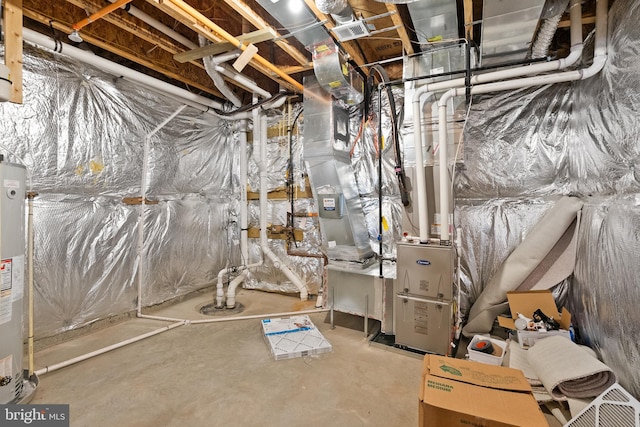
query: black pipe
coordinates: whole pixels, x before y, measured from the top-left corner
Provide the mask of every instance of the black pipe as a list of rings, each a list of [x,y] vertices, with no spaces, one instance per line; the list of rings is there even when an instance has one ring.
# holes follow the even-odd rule
[[[398,120],[395,100],[391,86],[385,86],[390,107],[390,115],[392,122],[392,131],[391,138],[394,145],[395,157],[395,172],[398,178],[398,183],[402,202],[405,207],[410,205],[409,191],[407,190],[406,177],[402,161],[401,150],[398,134]],[[388,81],[388,76],[385,70],[380,65],[375,65],[370,68],[379,74],[381,83]]]
[[[444,77],[454,75],[466,73],[466,70],[459,70],[455,71],[413,77],[384,82],[385,87],[404,83],[432,78]],[[491,66],[471,68],[471,72],[493,70],[501,68],[523,65],[529,65],[541,62],[548,62],[549,58],[540,58],[538,59],[529,59],[524,61],[520,61],[498,64]]]
[[[465,77],[465,85],[466,89],[465,93],[466,97],[466,105],[468,105],[470,101],[471,97],[471,57],[470,59],[471,51],[470,44],[468,41],[465,46],[465,66],[466,70]]]
[[[300,109],[288,129],[289,145],[288,177],[287,178],[287,187],[290,193],[290,201],[291,219],[287,226],[293,230],[294,226],[294,205],[295,185],[295,181],[293,175],[294,171],[293,158],[293,149],[292,132],[296,125],[298,119],[303,111],[303,109]],[[292,231],[293,241],[297,249],[297,242],[295,237],[295,233]]]

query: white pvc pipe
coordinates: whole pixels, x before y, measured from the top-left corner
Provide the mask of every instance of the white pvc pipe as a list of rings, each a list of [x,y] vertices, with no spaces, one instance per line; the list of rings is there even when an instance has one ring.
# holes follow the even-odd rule
[[[246,145],[246,122],[242,120],[241,125],[240,154],[240,169],[241,201],[240,212],[241,234],[241,254],[244,263],[248,260],[248,208],[246,195],[246,191],[248,180],[248,163]],[[236,303],[235,299],[236,289],[246,278],[250,271],[263,265],[264,259],[264,250],[261,259],[257,262],[246,266],[244,271],[230,282],[227,289],[226,302],[227,308],[234,308]],[[258,164],[262,164],[262,154],[257,147],[261,146],[261,126],[257,125],[260,121],[259,109],[255,108],[250,112],[252,116],[254,125],[253,132],[253,144]],[[267,105],[266,108],[278,108],[284,104],[287,98],[283,97]],[[219,298],[222,282],[221,284],[219,275],[216,302],[217,307],[221,305],[223,301]],[[261,208],[261,218],[264,211]]]
[[[161,328],[123,341],[103,348],[77,357],[72,358],[67,360],[50,366],[46,366],[45,368],[35,371],[36,376],[40,376],[54,371],[88,359],[108,352],[125,346],[132,343],[140,341],[144,339],[170,330],[186,324],[186,321],[180,321]]]
[[[266,99],[272,97],[271,93],[265,90],[258,86],[255,82],[244,75],[237,72],[233,69],[229,67],[225,66],[225,64],[220,64],[215,67],[216,71],[225,76],[235,81],[239,84],[249,89],[254,93]]]
[[[129,4],[121,8],[128,9],[128,13],[134,16],[161,32],[192,50],[200,47],[198,45],[169,27],[149,15]],[[257,84],[242,74],[230,70],[220,66],[219,64],[235,58],[230,58],[225,61],[218,60],[216,63],[216,71],[237,82],[253,92],[265,98],[269,98],[271,94],[257,85]],[[241,53],[237,51],[236,58]],[[108,0],[113,3],[117,0]]]
[[[306,314],[310,314],[326,312],[330,311],[330,309],[315,309],[313,310],[307,310],[261,314],[252,315],[219,317],[207,319],[190,320],[159,316],[147,315],[138,316],[141,318],[164,321],[177,322],[183,322],[187,325],[192,324],[199,324],[214,323],[244,320],[261,319],[271,317],[282,317]]]
[[[129,14],[139,19],[178,42],[191,49],[195,49],[199,47],[194,43],[184,36],[178,33],[169,27],[137,8],[130,4],[120,7],[126,10]],[[113,3],[117,0],[108,0]]]
[[[119,77],[123,77],[135,82],[154,87],[155,89],[181,99],[202,105],[206,109],[207,107],[217,109],[223,109],[223,104],[219,102],[190,92],[144,74],[130,69],[93,54],[64,43],[57,44],[62,47],[61,53],[72,58],[94,66],[106,72]],[[23,27],[23,38],[27,41],[46,48],[55,51],[56,47],[56,42],[47,36]]]
[[[594,57],[592,65],[585,69],[547,75],[536,76],[474,86],[470,90],[471,94],[482,94],[500,91],[512,90],[535,86],[582,80],[592,77],[602,69],[606,61],[607,55],[607,19],[608,5],[607,0],[597,0],[596,11],[596,34],[594,52]],[[448,170],[446,166],[446,160],[447,134],[446,130],[447,116],[446,108],[448,102],[452,97],[465,95],[467,88],[459,88],[449,90],[443,94],[438,103],[439,113],[439,119],[440,173],[441,240],[448,241],[449,237],[449,195],[446,191],[447,186],[443,187],[443,182],[448,181]]]
[[[450,92],[446,92],[441,98],[441,101],[444,97],[444,108],[439,108],[438,132],[439,144],[439,185],[440,207],[440,239],[441,245],[447,245],[450,243],[449,228],[449,207],[450,197],[449,186],[448,167],[447,122],[447,113],[446,109],[447,99],[445,95]]]
[[[416,183],[418,207],[419,231],[419,237],[420,243],[425,244],[429,242],[429,235],[427,197],[426,191],[427,185],[424,170],[422,131],[422,114],[420,98],[424,94],[428,92],[430,86],[426,85],[417,89],[413,97],[413,111],[414,133],[415,160],[416,176]],[[432,92],[428,94],[429,97],[433,95]]]
[[[421,97],[431,97],[436,92],[466,86],[464,77],[425,85],[417,89],[412,98],[413,105],[414,141],[416,156],[416,188],[418,203],[419,229],[419,238],[421,243],[427,243],[429,239],[429,232],[427,206],[426,185],[423,161],[423,139],[421,125],[422,112],[420,107]],[[514,68],[471,76],[470,85],[476,85],[506,79],[508,79],[563,69],[572,65],[581,57],[583,48],[581,14],[581,0],[571,0],[570,8],[571,28],[571,50],[569,55],[565,58],[549,62]],[[439,128],[439,132],[446,132],[446,121],[445,129]],[[447,239],[441,239],[449,241],[447,225]],[[448,213],[444,219],[448,222]],[[439,158],[442,159],[442,150]],[[442,189],[442,178],[440,185]]]
[[[138,232],[138,287],[137,310],[138,316],[141,312],[142,306],[142,291],[144,278],[146,271],[145,272],[144,240],[145,212],[147,188],[147,182],[149,170],[149,162],[150,142],[152,137],[178,115],[187,105],[182,105],[171,115],[145,136],[143,154],[143,161],[141,177],[141,202],[139,211]]]
[[[33,297],[34,287],[33,260],[34,241],[33,222],[33,200],[35,196],[34,193],[28,193],[28,227],[27,225],[28,243],[27,260],[28,266],[28,366],[29,378],[34,372],[34,295]]]
[[[247,262],[249,257],[248,250],[248,202],[246,193],[248,182],[248,168],[247,145],[246,133],[247,131],[247,124],[246,120],[241,120],[240,151],[240,175],[241,197],[240,216],[241,236],[240,245],[242,261]],[[263,256],[260,261],[246,266],[247,269],[231,281],[227,289],[226,304],[227,308],[234,308],[236,303],[235,299],[236,289],[247,277],[250,269],[260,267],[263,263]],[[254,125],[253,134],[253,143],[255,148],[259,145],[259,135],[260,131],[259,126]],[[259,113],[257,108],[251,111],[253,119],[253,123],[258,123]],[[254,102],[258,100],[254,97]]]
[[[267,177],[268,173],[267,166],[267,118],[263,116],[260,119],[260,162],[259,166],[260,172],[260,244],[263,254],[267,257],[272,260],[274,267],[281,270],[290,281],[297,287],[300,292],[300,299],[305,302],[308,298],[308,291],[305,285],[299,276],[294,272],[272,252],[268,245],[267,232]]]

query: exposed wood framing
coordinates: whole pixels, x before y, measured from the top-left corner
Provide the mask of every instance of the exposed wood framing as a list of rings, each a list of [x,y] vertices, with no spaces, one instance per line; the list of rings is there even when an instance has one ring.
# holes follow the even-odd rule
[[[291,234],[286,231],[276,232],[269,230],[267,232],[267,237],[270,239],[288,240]],[[247,230],[247,238],[260,238],[260,229],[258,228],[252,227]],[[304,239],[304,235],[303,230],[298,229],[294,229],[293,234],[296,241],[301,241]]]
[[[207,23],[197,21],[191,16],[169,0],[148,0],[146,1],[155,6],[162,11],[187,26],[193,29],[213,42],[222,42],[226,40],[215,32],[213,28],[218,28],[217,25],[210,21]],[[271,79],[290,90],[300,92],[302,87],[299,83],[295,85],[279,76],[272,70],[260,63],[258,54],[250,61],[249,65]],[[220,28],[220,34],[226,31]]]
[[[363,55],[358,46],[353,42],[349,41],[341,44],[342,48],[348,53],[351,58],[365,73],[368,69],[365,65],[368,61]],[[320,11],[316,5],[314,0],[304,0],[306,4],[314,14],[320,21],[326,21],[325,27],[330,30],[336,26],[331,16],[327,15]]]
[[[396,4],[390,3],[385,3],[388,11],[392,13],[391,18],[394,24],[394,25],[398,26],[397,30],[403,44],[403,48],[406,53],[410,55],[414,54],[413,46],[410,38],[405,26],[404,25]]]
[[[216,55],[225,52],[235,49],[235,46],[228,42],[221,42],[178,53],[174,55],[174,59],[182,63],[202,58],[208,56]],[[256,43],[273,39],[275,35],[270,29],[263,29],[238,36],[237,39],[247,43]]]
[[[463,6],[464,8],[464,17],[465,33],[465,37],[469,40],[473,40],[473,21],[474,23],[473,14],[473,0],[464,0]]]
[[[168,53],[160,49],[145,49],[143,45],[139,43],[135,45],[118,41],[118,31],[106,31],[101,27],[110,24],[98,21],[92,24],[93,28],[89,28],[82,33],[82,37],[89,43],[153,70],[180,81],[218,97],[224,97],[213,86],[213,84],[205,71],[190,64],[175,64]],[[55,20],[53,16],[47,16],[25,7],[23,15],[46,25],[52,24],[54,28],[68,34],[72,31],[71,24],[66,24]],[[114,38],[99,37],[93,34],[109,35]],[[169,64],[174,66],[171,69],[167,68]]]
[[[290,196],[285,188],[279,188],[268,193],[268,199],[273,200],[288,200]],[[308,181],[305,182],[305,187],[302,191],[296,184],[295,188],[294,199],[309,198],[313,197]],[[255,192],[247,191],[247,200],[259,200],[259,192]]]
[[[582,25],[593,24],[595,24],[596,19],[595,16],[584,16],[582,19]],[[571,23],[570,24],[570,20],[563,20],[565,21],[560,21],[558,28],[569,28]]]
[[[281,35],[273,28],[248,5],[243,0],[224,0],[229,6],[257,28],[269,28],[278,38]],[[289,44],[287,40],[278,40],[274,42],[284,51],[301,65],[306,66],[309,62],[306,55],[294,47]]]
[[[22,91],[22,68],[23,56],[22,23],[23,19],[22,4],[22,0],[5,0],[5,14],[4,21],[5,43],[5,65],[9,68],[9,72],[12,83],[11,91],[9,101],[15,103],[22,104],[23,100]]]

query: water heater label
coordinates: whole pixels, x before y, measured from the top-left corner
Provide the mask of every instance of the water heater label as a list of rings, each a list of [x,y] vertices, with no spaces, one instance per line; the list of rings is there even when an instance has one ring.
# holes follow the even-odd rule
[[[6,188],[10,188],[19,189],[20,187],[20,180],[4,179],[4,187]]]
[[[422,259],[418,259],[417,261],[416,259],[416,263],[420,265],[427,266],[431,265],[431,262],[427,260]]]
[[[11,321],[12,311],[12,305],[13,301],[12,296],[12,284],[11,263],[11,259],[7,260],[3,260],[0,264],[0,324],[6,323]]]
[[[12,259],[6,259],[1,261],[0,268],[0,291],[4,291],[11,290],[12,286]]]

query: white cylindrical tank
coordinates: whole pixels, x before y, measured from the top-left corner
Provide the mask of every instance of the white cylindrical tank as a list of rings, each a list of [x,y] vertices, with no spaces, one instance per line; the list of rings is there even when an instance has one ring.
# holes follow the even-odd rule
[[[0,321],[0,404],[17,403],[23,393],[24,376],[23,371],[23,310],[25,275],[25,203],[26,190],[25,186],[26,170],[24,166],[3,162],[0,158]]]

